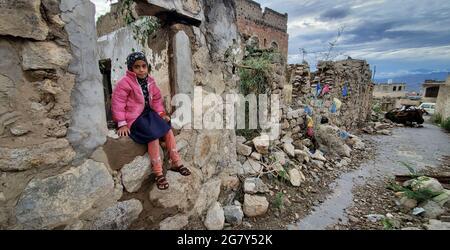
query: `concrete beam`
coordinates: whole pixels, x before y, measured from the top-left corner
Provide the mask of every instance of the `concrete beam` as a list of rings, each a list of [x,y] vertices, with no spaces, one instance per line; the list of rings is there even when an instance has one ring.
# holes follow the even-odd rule
[[[158,0],[137,0],[135,9],[137,14],[140,16],[156,16],[162,19],[168,19],[172,21],[183,23],[199,27],[204,18],[203,12],[202,5],[200,0]]]

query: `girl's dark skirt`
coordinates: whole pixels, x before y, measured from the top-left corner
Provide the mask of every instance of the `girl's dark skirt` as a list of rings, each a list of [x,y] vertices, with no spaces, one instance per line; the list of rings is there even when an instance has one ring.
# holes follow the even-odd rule
[[[159,116],[156,112],[151,109],[146,108],[133,124],[130,130],[130,138],[134,141],[139,144],[147,144],[157,139],[164,137],[171,128],[167,122]]]

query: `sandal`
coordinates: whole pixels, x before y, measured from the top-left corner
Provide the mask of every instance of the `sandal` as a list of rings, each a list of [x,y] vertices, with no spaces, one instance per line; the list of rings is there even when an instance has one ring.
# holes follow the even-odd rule
[[[171,170],[179,173],[183,176],[187,176],[191,175],[191,171],[186,167],[183,165],[182,165],[178,167],[172,167]]]
[[[159,175],[161,176],[156,176],[155,179],[157,186],[159,190],[165,190],[169,188],[169,182],[168,184],[167,180],[164,175]]]

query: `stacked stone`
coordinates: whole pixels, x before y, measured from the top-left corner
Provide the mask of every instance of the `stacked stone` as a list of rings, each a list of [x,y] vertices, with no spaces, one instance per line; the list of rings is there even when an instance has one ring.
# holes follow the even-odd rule
[[[322,88],[325,84],[329,84],[330,88],[330,92],[327,99],[324,103],[330,105],[335,97],[342,102],[341,110],[334,116],[332,115],[333,120],[337,126],[350,130],[363,126],[370,118],[372,94],[373,89],[371,81],[372,74],[369,66],[365,60],[357,60],[350,59],[336,62],[320,62],[317,67],[318,71],[315,73],[314,84],[316,84],[320,81]],[[344,86],[346,84],[348,92],[346,98],[342,94]]]
[[[304,95],[305,94],[309,93],[311,75],[309,66],[306,62],[305,64],[299,64],[291,65],[289,66],[289,70],[291,73],[291,83],[293,86],[293,98],[295,99],[300,97]]]

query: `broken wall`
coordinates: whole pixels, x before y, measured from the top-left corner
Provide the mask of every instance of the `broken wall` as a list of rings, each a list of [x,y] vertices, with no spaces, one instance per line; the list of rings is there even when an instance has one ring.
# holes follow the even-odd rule
[[[441,85],[439,91],[439,92],[436,103],[436,108],[435,113],[437,113],[441,115],[443,120],[450,118],[450,77],[448,77],[445,83],[446,84]]]
[[[94,6],[91,2],[83,0],[40,0],[36,1],[3,1],[0,13],[0,54],[5,58],[0,65],[1,90],[0,101],[1,105],[0,190],[0,228],[29,229],[63,227],[84,216],[97,214],[108,206],[114,205],[119,198],[120,184],[115,182],[112,173],[104,163],[87,159],[96,148],[105,142],[106,136],[106,125],[103,98],[103,91],[96,65],[97,57],[95,46]]]

